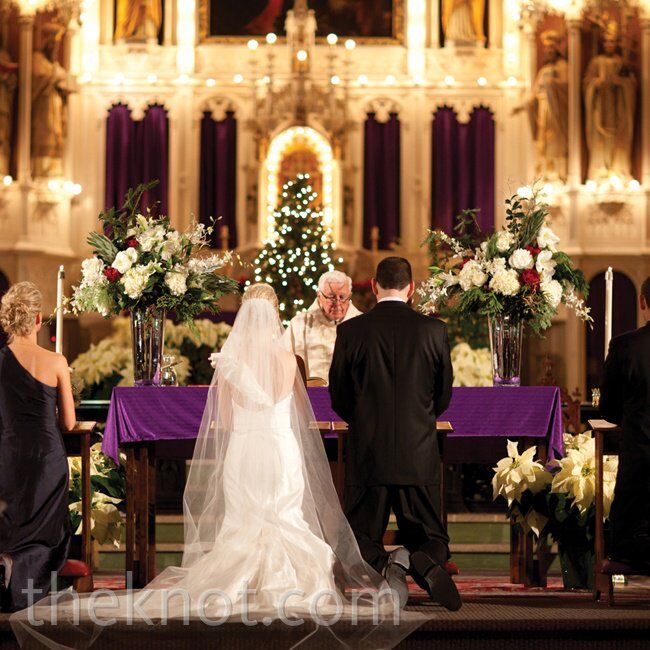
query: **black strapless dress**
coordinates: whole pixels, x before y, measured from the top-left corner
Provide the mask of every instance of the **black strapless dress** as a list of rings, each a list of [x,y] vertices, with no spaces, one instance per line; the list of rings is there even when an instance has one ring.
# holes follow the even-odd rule
[[[56,415],[57,389],[36,380],[18,361],[8,346],[0,350],[0,499],[8,504],[0,522],[0,552],[11,556],[13,564],[8,590],[7,611],[15,611],[28,606],[28,596],[21,591],[28,588],[28,580],[32,579],[34,588],[36,602],[50,592],[50,574],[61,569],[67,557],[71,533],[68,506],[68,465],[64,446]]]

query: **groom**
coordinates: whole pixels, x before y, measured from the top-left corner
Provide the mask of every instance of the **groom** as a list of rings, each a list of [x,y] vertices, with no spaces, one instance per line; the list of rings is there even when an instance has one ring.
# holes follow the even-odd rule
[[[404,606],[408,597],[406,575],[409,571],[416,582],[428,592],[432,600],[451,610],[460,609],[461,601],[454,583],[443,568],[449,556],[449,538],[440,517],[440,462],[435,420],[449,405],[453,377],[446,328],[442,322],[413,311],[407,303],[414,293],[411,266],[405,258],[387,257],[379,263],[371,286],[379,302],[371,311],[339,325],[329,378],[329,387],[333,408],[349,425],[346,448],[345,511],[365,560],[386,578]],[[399,528],[407,540],[406,547],[387,554],[382,541],[392,508]]]

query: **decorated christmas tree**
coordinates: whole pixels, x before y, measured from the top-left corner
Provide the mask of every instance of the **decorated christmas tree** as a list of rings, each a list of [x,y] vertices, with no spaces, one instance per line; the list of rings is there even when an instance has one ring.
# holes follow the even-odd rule
[[[332,241],[330,228],[324,224],[322,211],[316,206],[317,194],[312,188],[308,174],[301,174],[283,186],[279,205],[273,214],[274,222],[273,234],[265,244],[253,263],[256,282],[266,282],[274,287],[278,296],[281,316],[286,323],[298,312],[307,308],[314,299],[319,276],[335,267],[332,257],[335,247]]]

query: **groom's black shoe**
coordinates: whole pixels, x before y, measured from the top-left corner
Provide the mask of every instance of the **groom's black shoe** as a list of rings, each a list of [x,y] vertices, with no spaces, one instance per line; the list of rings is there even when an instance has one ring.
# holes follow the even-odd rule
[[[462,602],[455,583],[443,567],[434,562],[427,554],[421,551],[417,551],[411,554],[410,560],[411,568],[410,572],[416,583],[427,591],[432,601],[436,602],[452,612],[461,609]]]
[[[406,576],[410,566],[409,553],[405,548],[397,548],[389,555],[388,562],[383,573],[389,586],[395,593],[401,610],[405,607],[407,603],[409,594],[407,585]]]

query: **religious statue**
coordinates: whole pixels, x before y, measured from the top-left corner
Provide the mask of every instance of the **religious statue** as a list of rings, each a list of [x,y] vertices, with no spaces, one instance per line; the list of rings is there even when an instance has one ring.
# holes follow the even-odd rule
[[[528,113],[536,151],[536,174],[547,181],[566,180],[568,149],[568,66],[560,51],[561,35],[556,30],[545,30],[540,37],[543,45],[544,61],[536,76],[532,89],[531,98],[524,104],[514,109],[514,114],[526,109]]]
[[[485,0],[442,0],[442,24],[445,41],[445,45],[457,46],[482,44],[486,41],[483,28],[485,4]]]
[[[116,41],[158,43],[158,35],[162,22],[162,0],[117,0],[117,11],[114,37]]]
[[[603,43],[603,53],[595,56],[590,60],[583,80],[585,111],[585,134],[589,157],[588,178],[594,180],[605,179],[615,176],[622,180],[630,179],[631,173],[632,143],[636,102],[637,81],[633,71],[627,61],[620,55],[618,47],[618,27],[615,21],[606,22]]]
[[[8,52],[0,45],[0,177],[10,174],[12,119],[15,92],[17,85],[17,73],[18,65],[12,61]]]
[[[64,28],[56,23],[48,23],[42,26],[43,44],[41,50],[34,51],[32,69],[32,114],[31,147],[33,173],[35,177],[44,177],[61,176],[63,172],[63,159],[67,127],[67,99],[73,88],[69,85],[67,72],[58,62],[58,52]]]

